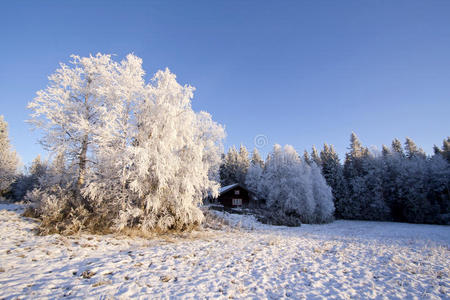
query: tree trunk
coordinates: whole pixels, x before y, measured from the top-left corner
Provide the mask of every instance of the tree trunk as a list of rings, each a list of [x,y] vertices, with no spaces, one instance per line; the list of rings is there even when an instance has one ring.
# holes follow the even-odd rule
[[[88,141],[88,137],[89,136],[85,135],[82,142],[81,151],[79,157],[79,171],[77,183],[77,189],[80,191],[84,183],[85,177],[86,161],[87,155]]]
[[[85,182],[86,165],[87,159],[87,153],[88,149],[89,139],[88,133],[85,133],[82,140],[81,149],[79,156],[79,167],[77,183],[76,192],[76,196],[78,204],[84,206],[86,209],[91,210],[91,207],[88,202],[81,194],[81,190]],[[89,119],[88,100],[88,95],[86,95],[84,101],[85,106],[86,110],[86,118]]]
[[[87,156],[88,142],[88,135],[85,135],[82,142],[81,151],[79,157],[79,167],[77,183],[76,190],[76,197],[77,205],[79,206],[83,206],[90,211],[91,211],[91,207],[86,199],[82,196],[81,191],[85,181],[86,165]]]

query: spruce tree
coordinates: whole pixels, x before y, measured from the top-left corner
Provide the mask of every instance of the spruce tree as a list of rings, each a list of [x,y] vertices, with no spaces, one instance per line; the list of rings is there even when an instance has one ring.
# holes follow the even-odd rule
[[[392,151],[398,155],[400,156],[404,156],[404,154],[401,142],[396,137],[392,142]]]
[[[417,146],[413,140],[409,138],[406,138],[405,146],[406,154],[407,157],[410,158],[418,156],[424,157],[426,156],[423,150]]]
[[[349,152],[346,154],[346,158],[344,164],[344,175],[348,193],[346,198],[342,204],[342,215],[344,218],[357,219],[363,218],[362,213],[363,204],[362,202],[365,195],[365,179],[366,171],[364,168],[364,160],[369,157],[369,152],[367,147],[363,147],[356,134],[352,131],[350,142]]]
[[[303,159],[306,164],[311,165],[311,163],[312,161],[310,156],[307,150],[304,150],[304,152]]]
[[[260,155],[259,151],[255,148],[252,153],[251,159],[250,163],[254,165],[259,165],[262,169],[264,166],[264,162]]]
[[[384,144],[382,146],[382,156],[385,157],[386,157],[391,154],[391,150]]]
[[[442,149],[441,149],[435,145],[434,145],[433,149],[435,154],[439,154],[440,155],[450,163],[450,137],[447,137],[447,139],[444,139]]]
[[[238,169],[237,180],[240,184],[245,185],[246,176],[248,171],[249,165],[250,167],[249,153],[246,147],[245,146],[241,144],[239,151],[238,162]]]
[[[313,161],[319,166],[321,166],[322,162],[321,163],[321,159],[317,150],[315,146],[313,144],[312,149],[311,155],[312,161]]]
[[[239,183],[245,185],[246,176],[250,163],[248,151],[245,146],[241,145],[238,153],[234,146],[230,148],[228,152],[225,156],[223,160],[222,164],[220,168],[220,173],[221,185],[224,186],[230,185],[235,183]]]
[[[329,146],[325,144],[323,149],[320,154],[320,156],[322,163],[322,173],[327,183],[332,189],[333,198],[335,209],[335,216],[338,218],[342,218],[343,205],[345,201],[347,195],[345,182],[343,174],[343,168],[341,164],[337,153],[332,145]]]
[[[248,190],[252,192],[254,196],[258,199],[262,198],[260,191],[261,178],[264,166],[264,162],[261,157],[257,149],[255,148],[252,153],[252,157],[248,171],[246,175],[246,179],[245,183]]]
[[[229,149],[223,160],[222,164],[220,168],[220,178],[221,184],[222,186],[226,186],[238,182],[238,153],[235,147],[234,146]]]

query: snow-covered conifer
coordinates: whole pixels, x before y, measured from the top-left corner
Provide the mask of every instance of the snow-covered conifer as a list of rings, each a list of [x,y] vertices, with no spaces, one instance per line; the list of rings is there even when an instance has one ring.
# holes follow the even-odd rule
[[[248,150],[247,149],[244,145],[241,145],[239,150],[238,163],[238,174],[237,176],[238,182],[245,185],[245,181],[248,169],[250,165],[249,154]]]
[[[325,144],[323,149],[320,154],[321,159],[322,163],[322,173],[327,183],[332,189],[333,196],[335,209],[335,214],[338,218],[342,218],[343,205],[347,196],[346,190],[346,186],[344,177],[343,172],[343,168],[340,162],[338,155],[335,150],[333,145],[327,146],[329,145]]]
[[[406,154],[407,157],[410,158],[414,157],[419,156],[425,157],[426,156],[423,150],[417,146],[413,140],[409,138],[406,138],[405,146]]]
[[[443,140],[443,144],[442,149],[441,149],[435,145],[434,145],[433,149],[435,154],[439,154],[440,155],[450,163],[450,137],[447,137],[447,138]]]
[[[238,181],[238,170],[239,168],[238,163],[239,159],[239,155],[235,147],[233,146],[232,146],[224,157],[222,163],[220,167],[220,181],[222,186],[225,186],[239,182]]]
[[[303,159],[303,160],[306,164],[310,165],[312,161],[310,156],[307,150],[304,150]]]
[[[396,137],[392,142],[392,151],[398,155],[403,156],[404,156],[404,154],[401,142]]]
[[[312,146],[311,157],[312,161],[318,165],[319,166],[322,164],[320,156],[315,146],[314,145]]]
[[[252,156],[250,164],[248,171],[246,175],[246,179],[245,183],[248,190],[252,192],[258,199],[262,198],[262,196],[259,190],[261,184],[263,168],[264,168],[264,162],[261,157],[257,149],[255,148],[252,153]]]

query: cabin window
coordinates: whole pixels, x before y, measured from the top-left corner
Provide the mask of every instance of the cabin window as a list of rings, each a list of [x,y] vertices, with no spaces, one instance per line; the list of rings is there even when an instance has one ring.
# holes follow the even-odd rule
[[[235,190],[234,193],[235,195],[239,195],[240,193],[240,191],[239,190]]]
[[[241,206],[242,204],[242,199],[232,199],[232,205],[235,206]]]

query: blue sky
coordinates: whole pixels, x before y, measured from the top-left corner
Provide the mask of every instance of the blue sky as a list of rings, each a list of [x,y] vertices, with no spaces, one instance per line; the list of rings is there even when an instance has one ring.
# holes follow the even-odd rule
[[[68,62],[70,54],[87,55],[99,52],[114,54],[120,59],[131,52],[143,58],[148,79],[158,69],[169,67],[182,83],[189,83],[197,88],[193,104],[194,109],[209,111],[215,120],[227,127],[225,146],[244,144],[253,149],[255,135],[266,135],[269,145],[260,149],[265,155],[274,143],[291,144],[300,152],[314,144],[320,146],[325,142],[334,144],[341,157],[348,147],[350,132],[355,131],[365,145],[381,146],[396,137],[402,140],[408,136],[430,154],[434,143],[441,145],[443,138],[450,134],[450,1],[409,1],[24,1],[1,1],[0,6],[0,69],[1,111],[10,126],[10,137],[23,162],[27,163],[44,150],[37,144],[38,133],[32,133],[24,122],[29,116],[25,105],[48,83],[47,76],[54,72],[60,62]]]

